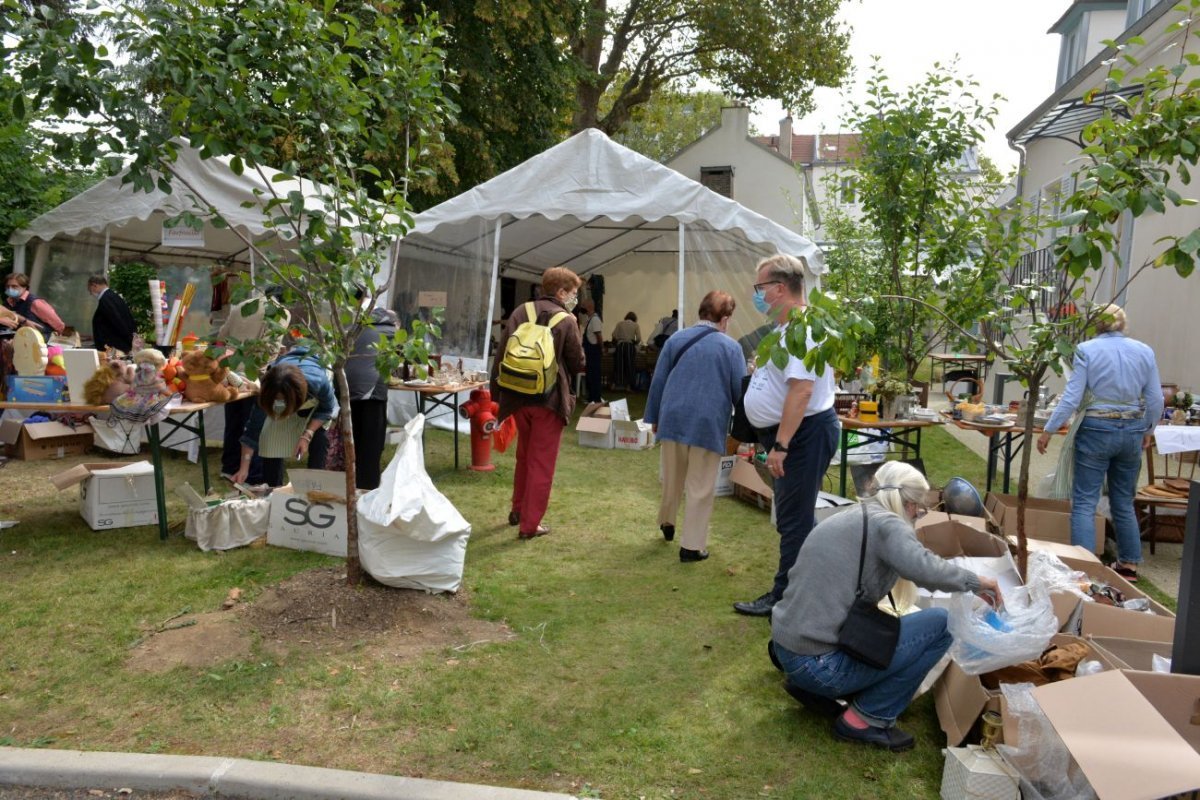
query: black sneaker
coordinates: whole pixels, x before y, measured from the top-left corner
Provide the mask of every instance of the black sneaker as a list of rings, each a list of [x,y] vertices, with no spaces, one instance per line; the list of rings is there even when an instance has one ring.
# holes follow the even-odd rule
[[[675,526],[672,524],[664,524],[659,527],[666,542],[673,541],[675,534]]]
[[[762,617],[770,616],[773,607],[777,600],[771,591],[769,591],[752,601],[734,602],[733,607],[736,612],[744,615]]]
[[[696,562],[704,560],[710,556],[708,550],[694,550],[681,547],[679,553],[680,561],[685,563],[690,562]]]
[[[915,744],[914,737],[896,727],[882,728],[870,726],[864,729],[857,729],[844,722],[842,714],[833,722],[833,735],[839,740],[874,746],[894,752],[900,752],[911,750]]]

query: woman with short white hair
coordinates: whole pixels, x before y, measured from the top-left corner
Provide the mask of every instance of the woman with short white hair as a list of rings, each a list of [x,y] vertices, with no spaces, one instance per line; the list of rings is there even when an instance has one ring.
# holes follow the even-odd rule
[[[858,506],[826,519],[811,530],[789,575],[787,588],[772,612],[772,658],[787,675],[786,690],[810,709],[836,718],[832,731],[838,739],[881,747],[896,752],[913,748],[913,737],[894,726],[897,717],[909,705],[920,683],[951,645],[946,609],[930,608],[900,617],[899,638],[887,668],[874,668],[839,648],[839,636],[857,596],[861,561],[861,596],[873,604],[879,602],[902,577],[931,590],[1000,593],[996,581],[953,565],[925,548],[916,538],[913,523],[925,514],[928,483],[917,469],[901,462],[885,462],[874,475],[874,492]]]

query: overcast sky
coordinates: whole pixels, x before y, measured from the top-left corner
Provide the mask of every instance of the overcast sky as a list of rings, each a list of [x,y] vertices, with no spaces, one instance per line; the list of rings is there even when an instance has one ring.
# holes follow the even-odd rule
[[[863,78],[869,73],[870,58],[877,55],[893,89],[898,91],[921,80],[935,62],[948,63],[958,54],[961,74],[978,80],[983,98],[998,93],[1008,99],[1001,103],[996,128],[988,135],[982,150],[1005,171],[1017,165],[1018,155],[1006,146],[1005,134],[1053,92],[1060,36],[1045,33],[1070,5],[1070,0],[845,0],[839,17],[852,27],[850,54],[858,73],[852,91],[861,102]],[[795,133],[834,132],[842,128],[843,90],[819,89],[816,96],[817,112],[793,123]],[[776,132],[783,110],[779,102],[757,104],[751,124],[764,134]]]

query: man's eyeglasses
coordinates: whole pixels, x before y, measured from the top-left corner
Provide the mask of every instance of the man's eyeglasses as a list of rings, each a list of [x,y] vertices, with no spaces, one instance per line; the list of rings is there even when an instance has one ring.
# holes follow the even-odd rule
[[[775,280],[765,282],[753,284],[753,288],[756,293],[763,290],[763,288],[768,286],[775,285],[782,283],[783,281]]]

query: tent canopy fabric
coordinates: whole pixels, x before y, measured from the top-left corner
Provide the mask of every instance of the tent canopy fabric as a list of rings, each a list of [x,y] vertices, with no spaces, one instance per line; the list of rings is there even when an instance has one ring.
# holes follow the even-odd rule
[[[822,253],[812,241],[665,166],[616,143],[596,129],[587,129],[500,175],[415,217],[413,228],[400,245],[457,251],[470,245],[478,233],[478,222],[502,220],[500,263],[538,273],[551,266],[564,265],[583,276],[616,258],[667,234],[676,235],[678,223],[729,233],[777,252],[805,257],[814,276],[827,272]]]
[[[168,194],[156,189],[144,192],[123,181],[123,175],[112,176],[40,216],[10,238],[10,245],[19,246],[34,240],[49,241],[61,236],[72,237],[89,232],[103,235],[106,230],[116,248],[146,253],[162,249],[163,222],[187,211],[205,216],[210,205],[217,208],[231,225],[254,237],[261,237],[269,232],[287,238],[287,230],[266,228],[262,206],[268,198],[298,190],[303,193],[309,208],[321,208],[320,187],[309,180],[282,179],[282,173],[270,168],[247,169],[239,176],[230,167],[230,157],[201,158],[198,149],[181,145],[174,167],[179,177],[171,176],[172,192]],[[169,249],[227,259],[244,254],[246,246],[232,231],[205,224],[204,245]]]
[[[685,325],[707,290],[720,289],[742,298],[756,259],[779,252],[805,258],[812,278],[828,271],[821,251],[812,241],[663,165],[611,141],[601,132],[590,128],[465,193],[418,214],[409,233],[396,244],[391,298],[405,325],[432,306],[445,306],[442,351],[475,357],[487,355],[492,319],[499,307],[496,278],[512,277],[536,284],[546,268],[563,265],[583,277],[604,277],[612,297],[629,308],[638,307],[648,321],[679,306]],[[731,324],[752,331],[758,324],[745,312]]]

